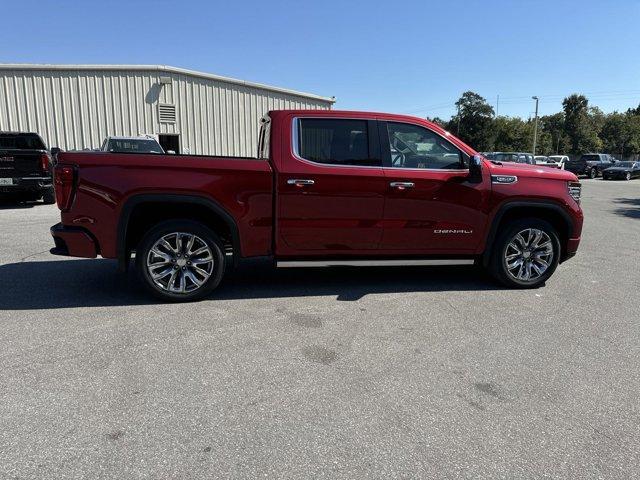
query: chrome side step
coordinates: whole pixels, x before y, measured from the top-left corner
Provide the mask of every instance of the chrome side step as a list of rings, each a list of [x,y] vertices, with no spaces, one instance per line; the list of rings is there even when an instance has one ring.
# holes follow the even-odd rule
[[[277,261],[275,265],[279,268],[306,267],[320,267],[343,266],[441,266],[464,265],[472,265],[476,262],[472,259],[417,259],[413,260],[409,259],[393,259],[391,260],[313,260],[291,261]]]

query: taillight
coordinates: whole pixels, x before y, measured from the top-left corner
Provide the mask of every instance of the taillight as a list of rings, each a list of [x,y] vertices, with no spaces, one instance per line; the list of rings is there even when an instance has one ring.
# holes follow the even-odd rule
[[[51,158],[48,153],[45,153],[41,154],[41,168],[43,172],[48,172],[51,160]]]
[[[54,180],[56,200],[58,207],[61,211],[65,211],[69,209],[73,201],[75,186],[75,167],[68,165],[63,165],[57,164],[54,169]]]

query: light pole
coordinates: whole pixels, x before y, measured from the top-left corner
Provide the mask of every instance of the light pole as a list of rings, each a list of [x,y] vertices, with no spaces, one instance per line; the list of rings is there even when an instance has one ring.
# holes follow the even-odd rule
[[[537,134],[538,114],[538,105],[539,99],[536,95],[531,98],[535,100],[535,115],[534,126],[533,147],[533,154],[535,157],[536,151]]]

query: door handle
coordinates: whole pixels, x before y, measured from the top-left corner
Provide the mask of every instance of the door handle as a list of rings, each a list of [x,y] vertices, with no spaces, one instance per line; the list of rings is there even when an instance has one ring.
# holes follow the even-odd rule
[[[290,185],[294,185],[297,187],[302,187],[307,186],[314,185],[315,181],[310,179],[288,179],[286,183]]]
[[[412,188],[416,185],[412,182],[390,182],[390,186],[398,190],[405,190],[411,188]]]

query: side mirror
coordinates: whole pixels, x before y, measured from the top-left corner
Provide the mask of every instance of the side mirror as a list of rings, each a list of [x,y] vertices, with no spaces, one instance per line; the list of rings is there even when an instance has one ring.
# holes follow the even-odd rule
[[[480,154],[475,154],[469,161],[469,174],[468,181],[472,183],[482,183],[482,158]]]

